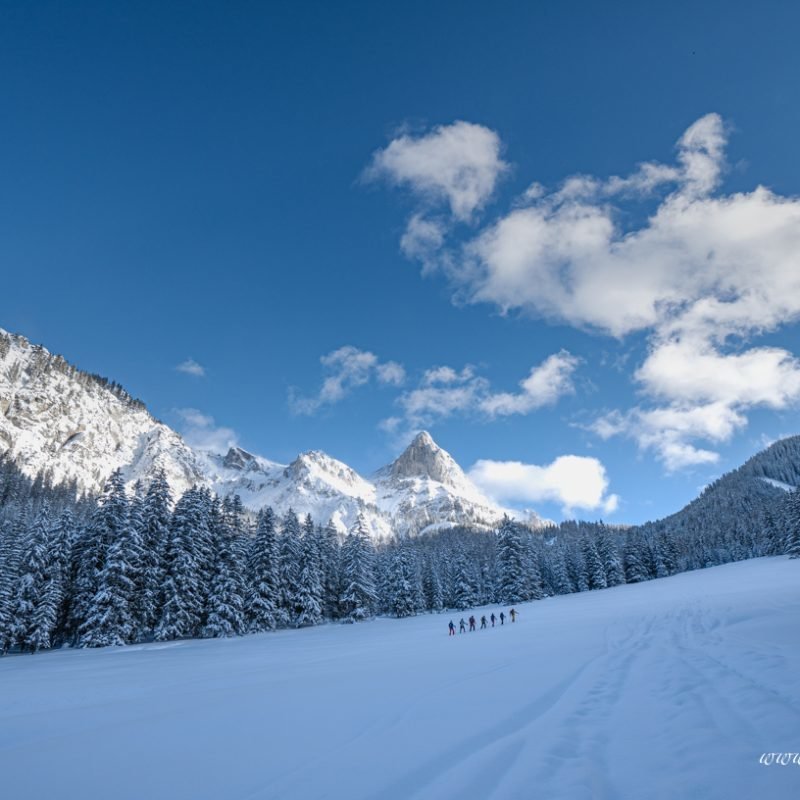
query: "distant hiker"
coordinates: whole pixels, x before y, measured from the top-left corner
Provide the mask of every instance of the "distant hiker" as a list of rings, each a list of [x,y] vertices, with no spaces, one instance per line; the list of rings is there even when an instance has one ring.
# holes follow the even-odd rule
[[[481,629],[486,629],[487,627],[487,619],[485,615],[481,617]]]
[[[492,627],[495,627],[496,618],[494,613],[492,613],[490,617]]]
[[[449,634],[447,635],[451,636],[455,635],[455,626],[453,621],[451,620],[448,625],[449,629]]]
[[[513,623],[515,622],[518,613],[513,607],[509,612]]]
[[[462,633],[466,632],[466,625],[465,620],[461,617],[460,624],[460,633]]]
[[[475,618],[472,614],[469,619],[470,632],[475,631],[476,629],[476,620]]]
[[[501,624],[502,626],[504,623],[505,616],[504,612],[501,611],[499,616]]]

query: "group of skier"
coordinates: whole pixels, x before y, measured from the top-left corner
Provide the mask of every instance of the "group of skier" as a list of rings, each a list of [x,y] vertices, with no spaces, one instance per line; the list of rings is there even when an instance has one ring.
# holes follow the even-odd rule
[[[472,614],[466,622],[462,616],[459,623],[459,633],[463,633],[467,632],[467,625],[468,623],[470,632],[475,631],[477,622],[475,616]],[[448,625],[449,632],[448,636],[454,636],[456,632],[455,623],[451,619]],[[513,624],[519,612],[513,608],[508,612]],[[484,614],[480,620],[480,629],[487,629],[487,618]],[[498,617],[492,612],[489,618],[492,627],[495,627]],[[505,614],[502,610],[499,614],[499,622],[502,627],[506,618]]]

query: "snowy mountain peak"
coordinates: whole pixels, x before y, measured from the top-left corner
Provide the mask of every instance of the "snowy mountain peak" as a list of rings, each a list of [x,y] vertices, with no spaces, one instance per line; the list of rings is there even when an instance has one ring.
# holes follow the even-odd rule
[[[446,485],[453,485],[462,484],[465,479],[464,473],[452,457],[445,451],[439,447],[427,431],[421,431],[406,449],[386,470],[388,477],[398,479],[418,477],[426,477]]]
[[[229,449],[222,462],[226,468],[235,470],[246,471],[257,468],[258,464],[257,457],[241,448],[234,446]]]

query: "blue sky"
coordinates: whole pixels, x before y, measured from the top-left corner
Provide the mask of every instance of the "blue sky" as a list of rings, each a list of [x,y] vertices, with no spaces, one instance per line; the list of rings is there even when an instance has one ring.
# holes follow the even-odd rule
[[[393,457],[412,432],[424,426],[498,500],[558,518],[568,515],[633,523],[677,510],[703,486],[778,436],[797,433],[799,276],[800,188],[797,8],[788,3],[764,3],[756,18],[745,3],[297,3],[105,4],[5,3],[0,10],[0,326],[43,343],[81,367],[117,379],[161,417],[204,446],[240,445],[284,462],[304,449],[322,449],[367,474]]]

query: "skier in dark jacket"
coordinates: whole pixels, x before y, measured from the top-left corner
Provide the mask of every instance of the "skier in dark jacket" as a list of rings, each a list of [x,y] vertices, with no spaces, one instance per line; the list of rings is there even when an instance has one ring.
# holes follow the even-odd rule
[[[516,621],[516,617],[518,613],[513,607],[509,612],[513,623]]]
[[[504,623],[505,616],[504,612],[501,611],[499,616],[501,624],[501,627]]]
[[[485,615],[484,614],[481,618],[481,629],[486,629],[487,627],[487,619]]]
[[[472,614],[469,619],[470,632],[475,631],[476,629],[476,622],[475,618]]]
[[[460,633],[462,633],[466,632],[466,625],[465,620],[461,617],[460,624]]]
[[[492,623],[492,627],[495,627],[496,617],[494,613],[492,613],[490,617],[491,623]]]
[[[455,635],[455,626],[453,621],[451,619],[448,626],[449,630],[449,634],[447,635],[451,636]]]

